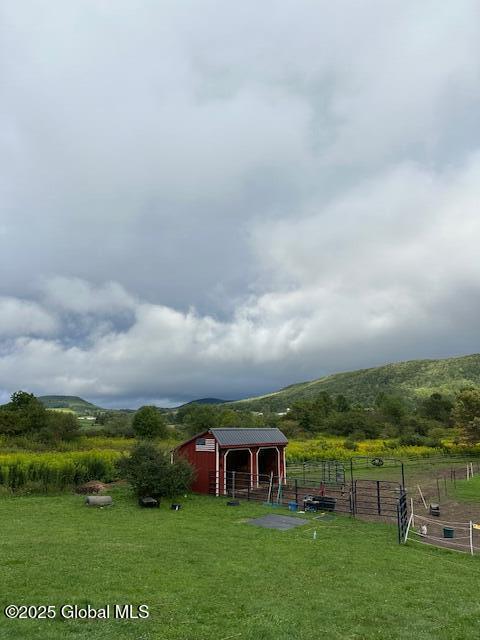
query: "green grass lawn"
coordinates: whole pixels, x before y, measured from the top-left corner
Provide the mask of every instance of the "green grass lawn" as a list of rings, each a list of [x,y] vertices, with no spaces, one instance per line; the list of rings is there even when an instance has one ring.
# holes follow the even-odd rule
[[[452,491],[453,496],[459,501],[470,502],[480,502],[480,475],[476,475],[470,480],[456,480],[456,487]]]
[[[8,620],[0,613],[0,640],[162,639],[167,640],[293,640],[326,637],[339,640],[400,638],[460,640],[477,635],[480,610],[477,588],[480,559],[433,548],[397,545],[395,526],[366,523],[342,516],[323,524],[313,521],[301,528],[285,532],[257,528],[245,523],[249,517],[280,511],[247,502],[238,508],[227,507],[222,499],[195,497],[182,500],[184,507],[180,512],[170,511],[165,503],[160,510],[140,510],[125,490],[116,490],[114,507],[102,509],[86,508],[82,497],[73,495],[8,497],[0,499],[1,538],[0,543],[0,599],[2,607],[8,604],[72,604],[100,606],[117,603],[148,604],[151,614],[150,619],[132,621]],[[313,527],[319,532],[313,541]]]

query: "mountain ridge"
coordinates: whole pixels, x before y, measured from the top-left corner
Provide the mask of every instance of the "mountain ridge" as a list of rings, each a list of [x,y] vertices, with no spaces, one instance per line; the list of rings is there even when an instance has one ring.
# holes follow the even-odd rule
[[[311,399],[323,391],[336,395],[343,394],[352,402],[365,406],[372,406],[380,392],[401,397],[412,405],[432,393],[438,392],[450,397],[465,386],[480,386],[480,353],[441,359],[423,359],[402,361],[373,367],[337,373],[329,374],[320,378],[293,384],[271,393],[244,399],[229,403],[232,408],[256,410],[285,411],[293,401]]]
[[[44,395],[37,398],[47,409],[69,409],[78,413],[82,413],[101,410],[101,407],[89,402],[78,396],[62,395]]]
[[[257,411],[284,411],[296,400],[312,399],[323,391],[335,395],[344,394],[349,401],[367,407],[373,405],[377,396],[381,392],[401,397],[414,406],[418,401],[434,392],[438,392],[451,397],[462,388],[468,386],[480,386],[480,353],[439,359],[432,358],[401,361],[378,366],[330,374],[316,379],[291,384],[276,391],[235,401],[224,401],[214,397],[200,398],[175,408],[192,404],[220,404],[237,409]],[[38,398],[49,408],[67,408],[79,413],[102,411],[102,408],[77,396],[45,395]]]

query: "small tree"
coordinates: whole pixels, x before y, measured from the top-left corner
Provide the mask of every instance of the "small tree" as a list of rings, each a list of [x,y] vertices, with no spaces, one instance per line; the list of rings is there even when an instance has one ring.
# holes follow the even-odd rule
[[[165,438],[167,434],[166,424],[162,415],[155,406],[142,406],[135,414],[132,425],[134,433],[137,437],[150,439],[157,438]]]
[[[452,417],[456,426],[461,429],[464,440],[470,443],[476,443],[480,441],[480,389],[471,388],[464,389],[457,394],[456,399],[452,413]]]
[[[407,412],[406,407],[401,397],[392,396],[380,393],[377,398],[375,403],[377,408],[384,417],[387,420],[397,425],[401,423]]]
[[[136,445],[132,450],[129,456],[122,458],[118,464],[120,474],[128,480],[138,498],[150,496],[156,499],[163,497],[168,497],[172,498],[179,494],[189,490],[194,477],[194,470],[186,460],[180,458],[172,464],[169,458],[169,455],[161,451],[152,443],[144,442]]]
[[[67,441],[74,440],[79,434],[79,424],[75,414],[68,412],[59,412],[49,411],[48,416],[47,425],[38,436],[44,441]]]
[[[335,401],[335,411],[342,413],[350,410],[350,404],[346,397],[342,394],[340,394],[336,396]]]
[[[432,393],[429,397],[424,399],[420,404],[419,409],[419,413],[425,417],[448,425],[453,405],[451,400],[442,396],[440,393]]]
[[[215,406],[209,405],[193,404],[188,406],[186,411],[183,414],[182,419],[187,434],[192,436],[209,428],[215,425],[217,422],[219,411]]]
[[[18,432],[37,434],[47,428],[48,422],[48,413],[44,406],[33,394],[22,391],[17,391],[12,394],[10,403],[5,407],[16,414],[17,428]]]

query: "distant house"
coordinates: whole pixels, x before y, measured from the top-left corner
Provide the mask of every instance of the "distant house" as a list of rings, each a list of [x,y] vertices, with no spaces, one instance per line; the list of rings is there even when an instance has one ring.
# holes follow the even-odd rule
[[[174,452],[174,457],[181,456],[188,460],[196,470],[196,479],[191,489],[199,493],[226,494],[234,472],[238,479],[251,485],[258,484],[259,478],[273,476],[285,479],[286,475],[285,449],[288,441],[284,434],[277,428],[212,428],[197,435],[178,446]]]

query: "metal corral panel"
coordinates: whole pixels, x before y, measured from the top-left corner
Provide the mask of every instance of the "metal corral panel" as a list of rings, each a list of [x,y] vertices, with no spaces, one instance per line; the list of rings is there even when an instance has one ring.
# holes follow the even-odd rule
[[[212,428],[210,431],[221,447],[229,446],[250,445],[258,445],[273,444],[286,445],[288,441],[284,434],[277,428]]]

